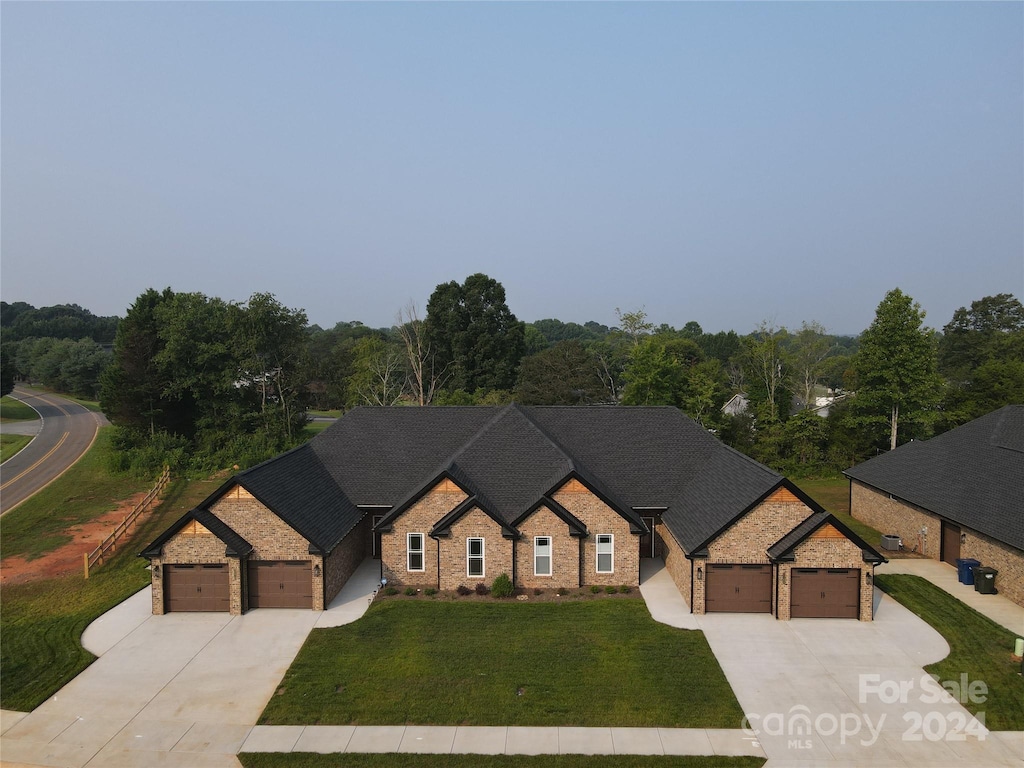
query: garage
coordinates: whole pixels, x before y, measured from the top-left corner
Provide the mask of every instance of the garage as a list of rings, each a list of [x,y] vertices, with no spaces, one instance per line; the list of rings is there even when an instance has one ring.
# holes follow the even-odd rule
[[[859,618],[860,586],[860,569],[811,569],[797,568],[792,570],[791,605],[791,618]]]
[[[163,567],[165,610],[169,612],[196,611],[229,611],[230,601],[229,572],[226,564],[168,564]]]
[[[312,580],[311,563],[307,561],[250,561],[248,565],[248,578],[249,608],[312,608]]]
[[[705,611],[713,612],[772,613],[772,565],[722,564],[713,563],[707,565]]]

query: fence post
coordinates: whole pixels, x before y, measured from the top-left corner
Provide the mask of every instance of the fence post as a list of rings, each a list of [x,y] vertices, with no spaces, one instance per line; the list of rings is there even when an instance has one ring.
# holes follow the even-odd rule
[[[84,577],[87,581],[89,577],[89,553],[83,553]]]

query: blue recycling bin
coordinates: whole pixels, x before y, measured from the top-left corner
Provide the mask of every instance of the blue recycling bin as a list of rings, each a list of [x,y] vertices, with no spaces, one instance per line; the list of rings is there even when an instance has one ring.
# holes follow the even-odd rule
[[[956,560],[958,572],[958,579],[960,583],[967,585],[974,585],[974,568],[980,566],[980,561],[969,558],[960,558]]]

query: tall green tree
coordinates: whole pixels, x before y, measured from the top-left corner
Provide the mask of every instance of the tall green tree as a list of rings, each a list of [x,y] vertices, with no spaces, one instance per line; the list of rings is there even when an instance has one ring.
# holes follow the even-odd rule
[[[578,340],[560,341],[550,348],[523,359],[520,370],[517,394],[518,401],[527,405],[581,405],[599,402],[606,399],[605,389],[599,374],[598,361]]]
[[[926,424],[932,419],[941,394],[941,381],[936,369],[936,346],[933,332],[922,324],[926,314],[914,300],[897,288],[889,292],[878,306],[874,320],[861,336],[859,349],[854,364],[857,379],[855,409],[858,419],[865,423],[884,424],[888,427],[890,451],[896,448],[901,425]]]
[[[15,380],[15,372],[14,367],[9,358],[8,352],[6,347],[0,347],[0,396],[5,396],[9,394],[13,391]]]
[[[462,285],[454,281],[438,285],[428,301],[426,320],[426,338],[435,356],[439,369],[450,371],[449,387],[469,392],[498,389],[512,390],[515,386],[519,365],[525,350],[524,325],[511,311],[506,302],[505,290],[499,282],[481,273],[468,276]]]

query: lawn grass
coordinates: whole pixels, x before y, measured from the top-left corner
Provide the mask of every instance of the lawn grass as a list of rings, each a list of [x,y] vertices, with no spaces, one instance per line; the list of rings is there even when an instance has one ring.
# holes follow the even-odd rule
[[[32,560],[74,539],[67,531],[69,527],[89,521],[116,508],[119,502],[136,493],[146,490],[154,484],[156,479],[142,480],[126,475],[112,475],[108,469],[108,458],[111,451],[111,427],[100,428],[95,443],[82,458],[58,479],[5,515],[0,524],[0,557],[19,555]]]
[[[849,481],[844,477],[824,479],[808,479],[795,481],[798,487],[869,544],[877,549],[881,546],[881,533],[865,523],[850,516]],[[883,552],[888,557],[893,553]]]
[[[324,421],[311,421],[306,424],[303,430],[303,433],[306,437],[306,439],[310,439],[334,424],[334,422]]]
[[[2,434],[0,437],[0,463],[4,462],[15,455],[27,445],[34,438],[30,435]]]
[[[236,757],[245,768],[760,768],[766,759],[755,757],[701,756],[579,755],[526,755],[394,754],[242,753]]]
[[[945,638],[951,649],[947,658],[924,668],[929,673],[938,676],[939,681],[961,681],[961,674],[966,673],[970,681],[983,681],[988,688],[987,700],[983,702],[963,702],[964,707],[974,714],[985,713],[984,724],[991,730],[1024,730],[1024,679],[1020,675],[1021,663],[1012,659],[1014,634],[924,579],[913,575],[884,574],[876,576],[875,584],[928,623]]]
[[[80,638],[86,626],[105,612],[150,583],[146,560],[136,557],[137,551],[154,539],[171,522],[207,496],[222,482],[222,477],[199,481],[176,480],[171,483],[161,505],[143,517],[128,546],[121,548],[109,562],[92,571],[87,581],[81,574],[0,587],[0,600],[4,609],[0,613],[0,708],[27,712],[38,706],[92,662],[94,656],[81,647]]]
[[[702,632],[675,629],[652,621],[643,599],[627,598],[570,603],[383,601],[375,603],[361,620],[343,627],[313,630],[261,717],[260,724],[374,724],[545,726],[637,726],[739,728],[743,713]]]
[[[341,409],[337,409],[333,410],[307,410],[307,415],[311,417],[340,418],[342,417],[343,413]]]
[[[29,406],[9,396],[3,396],[0,400],[0,422],[7,422],[33,420],[40,419],[39,414]]]

